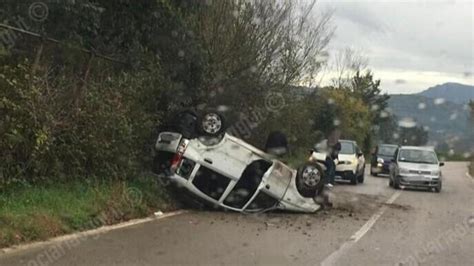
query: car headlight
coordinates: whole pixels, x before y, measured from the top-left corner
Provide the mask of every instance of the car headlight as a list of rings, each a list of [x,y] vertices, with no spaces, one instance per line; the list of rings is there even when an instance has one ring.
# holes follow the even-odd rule
[[[409,173],[409,169],[404,168],[400,168],[399,171],[400,174],[408,174]]]
[[[339,164],[344,164],[349,165],[353,163],[350,161],[340,161]]]
[[[438,176],[439,177],[441,173],[441,171],[439,170],[435,170],[431,172],[431,175],[436,176]]]
[[[385,161],[381,158],[378,158],[377,161],[377,163],[383,164],[384,162]]]

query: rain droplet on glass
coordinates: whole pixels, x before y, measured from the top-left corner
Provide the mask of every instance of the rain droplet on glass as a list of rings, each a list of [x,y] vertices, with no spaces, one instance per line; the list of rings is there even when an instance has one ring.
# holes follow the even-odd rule
[[[443,98],[437,98],[434,100],[434,104],[436,105],[440,105],[444,103],[445,103],[445,99]]]

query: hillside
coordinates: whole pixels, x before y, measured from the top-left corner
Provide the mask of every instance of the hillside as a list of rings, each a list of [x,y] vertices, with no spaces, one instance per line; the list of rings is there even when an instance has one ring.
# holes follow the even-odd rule
[[[389,102],[389,106],[394,114],[400,119],[407,117],[413,118],[419,126],[423,126],[428,129],[430,141],[438,143],[449,142],[458,142],[456,146],[461,147],[469,139],[468,135],[470,131],[468,125],[469,111],[466,104],[470,99],[474,99],[474,87],[455,83],[445,83],[445,84],[434,86],[418,94],[402,95],[391,95]]]
[[[474,86],[461,84],[457,83],[446,83],[434,86],[418,94],[430,98],[441,98],[455,103],[462,104],[468,103],[469,99],[474,99]]]

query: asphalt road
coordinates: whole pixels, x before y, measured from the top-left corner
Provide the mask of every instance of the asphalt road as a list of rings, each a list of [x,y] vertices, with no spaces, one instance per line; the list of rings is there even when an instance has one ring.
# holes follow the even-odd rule
[[[201,212],[195,211],[79,239],[74,242],[70,240],[0,255],[0,265],[165,265],[382,265],[474,265],[474,182],[465,176],[466,163],[448,163],[443,169],[444,178],[443,191],[439,193],[410,190],[396,191],[388,187],[388,178],[366,176],[366,182],[357,186],[341,184],[334,188],[331,195],[335,208],[312,215],[304,214],[272,213],[257,215],[245,215],[227,212]]]

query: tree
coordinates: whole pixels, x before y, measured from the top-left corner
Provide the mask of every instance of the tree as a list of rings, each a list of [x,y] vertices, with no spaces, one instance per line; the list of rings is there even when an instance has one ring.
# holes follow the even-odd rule
[[[428,133],[424,128],[420,126],[419,126],[408,128],[404,127],[400,127],[399,130],[399,144],[401,145],[422,146],[427,144],[428,140]]]

